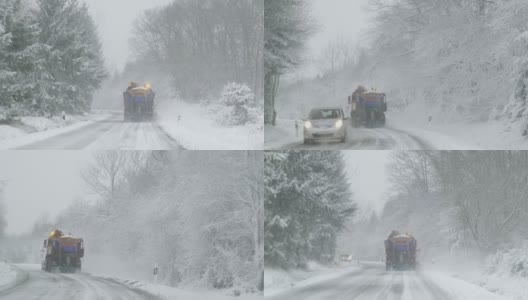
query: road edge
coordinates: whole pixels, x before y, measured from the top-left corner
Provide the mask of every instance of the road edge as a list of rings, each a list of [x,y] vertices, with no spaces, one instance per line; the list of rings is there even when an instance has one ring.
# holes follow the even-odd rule
[[[0,296],[4,296],[9,294],[12,290],[20,286],[26,282],[29,278],[29,273],[28,273],[13,265],[9,263],[5,262],[8,266],[9,266],[17,273],[15,278],[16,279],[6,285],[0,286]]]

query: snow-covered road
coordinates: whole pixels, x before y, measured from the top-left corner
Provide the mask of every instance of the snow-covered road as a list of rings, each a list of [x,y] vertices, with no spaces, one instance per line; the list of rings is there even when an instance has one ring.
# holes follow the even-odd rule
[[[380,128],[356,128],[348,127],[347,138],[344,143],[334,142],[319,142],[307,145],[302,143],[294,143],[287,146],[283,147],[284,150],[288,149],[303,150],[350,150],[354,149],[361,150],[431,150],[436,148],[426,141],[418,137],[404,131],[390,127]]]
[[[381,300],[385,299],[420,300],[454,300],[461,299],[498,300],[503,298],[484,289],[466,282],[435,273],[409,271],[405,272],[394,271],[386,272],[382,263],[369,263],[363,262],[360,269],[354,269],[340,277],[316,281],[308,285],[303,285],[270,295],[264,297],[270,300],[306,300],[371,299]]]
[[[471,139],[461,138],[453,134],[444,133],[436,131],[429,126],[409,126],[393,120],[389,120],[386,126],[382,128],[373,128],[353,127],[347,124],[347,137],[345,143],[340,143],[337,141],[322,141],[307,145],[303,144],[303,122],[300,120],[277,119],[277,126],[267,126],[265,134],[265,150],[289,150],[293,149],[298,150],[479,150],[484,148],[471,142]],[[294,129],[297,122],[298,129]]]
[[[40,270],[40,265],[15,265],[20,269],[27,274],[27,279],[14,287],[4,291],[0,291],[0,299],[19,300],[54,299],[73,299],[83,300],[93,299],[110,300],[148,299],[159,300],[160,298],[138,289],[133,289],[123,284],[89,275],[87,274],[57,274],[47,273]]]
[[[69,131],[20,145],[14,141],[15,146],[10,149],[25,150],[80,150],[84,149],[97,150],[164,150],[183,149],[180,145],[154,122],[123,122],[121,113],[113,113],[110,118],[100,121]]]

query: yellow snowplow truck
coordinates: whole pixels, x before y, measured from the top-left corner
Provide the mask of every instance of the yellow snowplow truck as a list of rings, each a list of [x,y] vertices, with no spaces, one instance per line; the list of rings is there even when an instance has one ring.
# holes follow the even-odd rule
[[[154,106],[155,94],[152,89],[150,84],[145,84],[145,86],[139,86],[136,82],[131,82],[130,86],[127,89],[123,94],[124,112],[124,121],[151,121],[154,116]]]
[[[411,235],[407,233],[405,234],[401,234],[397,231],[393,230],[385,242],[386,260],[386,270],[415,270],[417,265],[416,257],[417,247],[417,242],[415,238]]]
[[[387,110],[387,105],[386,94],[373,91],[368,91],[363,86],[359,86],[352,95],[348,97],[348,102],[350,109],[351,124],[355,127],[365,126],[369,128],[385,126],[386,121],[385,114]]]
[[[79,273],[81,270],[81,259],[84,255],[84,248],[83,239],[69,235],[66,235],[61,231],[57,229],[51,232],[48,238],[44,241],[43,246],[42,269],[47,272]]]

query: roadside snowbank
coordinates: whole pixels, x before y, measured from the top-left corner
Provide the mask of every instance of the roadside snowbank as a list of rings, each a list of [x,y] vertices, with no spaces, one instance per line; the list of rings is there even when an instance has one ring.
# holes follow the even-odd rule
[[[528,289],[526,288],[528,285],[528,240],[523,247],[516,249],[511,249],[503,251],[500,251],[488,258],[487,267],[482,279],[478,283],[489,290],[508,296],[514,299],[528,299]]]
[[[17,269],[11,265],[3,261],[0,261],[0,291],[5,290],[17,285],[21,282],[26,278],[25,274]]]
[[[469,257],[446,257],[438,258],[434,264],[427,262],[423,264],[423,269],[428,275],[433,274],[432,278],[436,277],[440,280],[444,277],[448,277],[454,280],[460,280],[480,287],[495,294],[513,299],[520,300],[528,299],[528,289],[526,289],[528,282],[528,278],[511,271],[518,269],[521,273],[528,270],[522,270],[519,266],[528,266],[528,257],[526,249],[517,249],[504,252],[500,252],[496,255],[489,257],[486,263],[483,262],[483,258]],[[446,279],[442,282],[456,287],[457,283]],[[455,287],[454,291],[458,291]]]
[[[482,299],[491,300],[502,300],[509,299],[502,296],[472,284],[464,280],[459,279],[451,277],[439,272],[429,272],[425,275],[429,278],[437,285],[443,287],[449,287],[450,295],[455,295],[459,299],[473,299],[478,300]]]
[[[0,125],[0,149],[4,150],[19,147],[23,145],[40,141],[51,137],[57,135],[72,131],[89,125],[102,120],[107,119],[112,115],[108,112],[103,112],[96,114],[88,114],[81,116],[66,116],[66,122],[60,117],[47,118],[41,117],[22,117],[15,123],[11,125]]]
[[[307,269],[299,269],[287,270],[272,268],[265,268],[264,279],[264,286],[265,296],[269,296],[278,294],[290,288],[307,286],[316,282],[331,280],[352,272],[359,270],[361,267],[356,261],[351,263],[340,263],[333,266],[325,266],[315,263],[309,263]]]
[[[431,122],[428,122],[428,116],[423,113],[416,115],[411,111],[407,112],[390,114],[390,118],[393,124],[420,137],[428,137],[428,140],[434,143],[435,147],[442,150],[463,150],[470,146],[474,146],[470,149],[481,150],[497,150],[528,149],[528,138],[520,136],[511,129],[503,121],[489,121],[485,122],[481,121],[465,121],[449,122],[443,121],[437,117],[433,116]],[[444,137],[463,142],[458,144],[444,143]],[[449,148],[454,145],[457,148]]]
[[[303,143],[303,122],[300,120],[276,119],[276,126],[272,126],[268,125],[265,126],[265,149],[269,150],[282,148],[288,145],[288,144]],[[296,130],[296,122],[298,127]]]
[[[166,101],[159,104],[157,108],[158,118],[157,122],[164,131],[180,143],[185,148],[191,150],[259,150],[263,148],[264,136],[263,125],[227,127],[223,127],[219,125],[210,118],[205,107],[198,104],[188,104],[181,101]]]
[[[242,293],[239,295],[235,295],[235,290],[228,290],[224,291],[220,290],[212,290],[188,291],[163,285],[149,283],[132,280],[119,279],[111,277],[105,277],[99,276],[102,278],[123,284],[135,289],[139,289],[159,297],[169,300],[187,299],[206,300],[231,300],[233,299],[250,300],[262,299],[262,294],[257,293],[251,294],[246,294]]]

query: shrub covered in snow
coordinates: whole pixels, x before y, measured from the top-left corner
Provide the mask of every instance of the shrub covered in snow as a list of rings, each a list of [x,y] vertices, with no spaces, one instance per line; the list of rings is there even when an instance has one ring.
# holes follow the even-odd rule
[[[528,278],[528,242],[526,242],[523,247],[519,248],[505,250],[499,251],[493,255],[488,259],[488,273],[493,274],[520,277]]]
[[[242,126],[248,124],[256,124],[259,120],[259,116],[263,114],[258,106],[255,96],[250,88],[246,85],[232,82],[224,86],[222,94],[217,105],[209,106],[209,112],[214,115],[216,121],[224,126]]]

